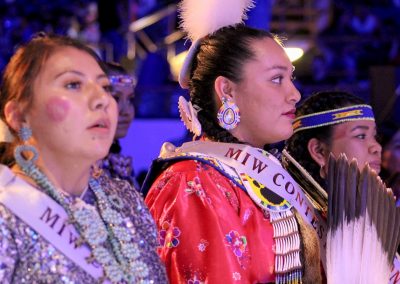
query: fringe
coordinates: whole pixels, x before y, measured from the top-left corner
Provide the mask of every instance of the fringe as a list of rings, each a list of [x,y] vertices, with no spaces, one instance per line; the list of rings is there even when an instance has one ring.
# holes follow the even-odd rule
[[[277,212],[270,211],[270,220],[274,228],[275,252],[275,264],[276,284],[282,284],[286,283],[295,284],[301,284],[303,272],[301,260],[301,248],[300,233],[295,216],[291,210],[285,210],[287,211]]]

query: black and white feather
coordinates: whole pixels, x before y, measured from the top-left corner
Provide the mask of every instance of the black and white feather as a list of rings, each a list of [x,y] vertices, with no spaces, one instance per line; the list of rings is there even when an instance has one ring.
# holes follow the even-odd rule
[[[361,173],[358,169],[357,161],[353,160],[349,163],[345,155],[341,155],[337,160],[331,156],[329,160],[328,177],[328,226],[326,255],[327,259],[327,275],[328,283],[388,283],[394,257],[399,243],[400,231],[400,208],[396,208],[394,195],[391,190],[387,188],[375,172],[366,165]]]

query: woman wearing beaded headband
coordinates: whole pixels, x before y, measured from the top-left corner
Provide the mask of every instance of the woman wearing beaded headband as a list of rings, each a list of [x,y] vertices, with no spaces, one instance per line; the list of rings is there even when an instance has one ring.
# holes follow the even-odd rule
[[[2,81],[0,102],[1,118],[4,141],[0,169],[0,283],[53,283],[57,282],[96,283],[108,282],[117,283],[166,283],[164,268],[155,251],[156,231],[152,220],[139,194],[124,181],[110,179],[94,170],[92,166],[106,155],[113,140],[117,122],[117,106],[111,95],[110,83],[103,64],[92,50],[79,42],[68,38],[42,35],[34,38],[16,51],[6,68]],[[6,131],[11,131],[11,135],[4,135]]]
[[[326,270],[328,279],[335,283],[394,283],[400,270],[399,261],[395,257],[399,231],[399,212],[396,208],[393,194],[384,185],[377,175],[380,171],[382,146],[377,141],[377,131],[372,108],[361,99],[346,92],[334,91],[325,91],[310,96],[298,107],[293,125],[294,133],[287,141],[283,155],[286,167],[306,191],[314,206],[328,216],[326,261],[328,265]],[[330,159],[331,154],[343,161],[343,155],[346,163],[338,163],[334,171]],[[370,264],[370,259],[381,259],[380,265]],[[341,214],[334,223],[334,214]],[[333,200],[337,200],[336,207],[332,209]],[[345,197],[340,198],[341,191],[346,193]],[[340,244],[336,249],[334,244]],[[397,237],[392,237],[392,233]]]
[[[293,67],[279,41],[271,33],[246,27],[240,23],[249,1],[194,1],[182,2],[183,23],[193,42],[182,69],[179,82],[183,88],[188,88],[190,92],[190,103],[180,97],[179,107],[184,123],[200,140],[183,144],[179,149],[167,142],[162,149],[160,159],[156,160],[146,179],[143,190],[150,189],[146,201],[157,223],[159,231],[159,253],[166,265],[171,283],[301,283],[320,283],[318,240],[314,231],[288,202],[277,193],[277,185],[287,184],[288,190],[292,190],[290,178],[274,157],[261,149],[264,145],[287,139],[291,135],[295,106],[301,96],[292,81]]]
[[[106,63],[111,86],[112,84],[112,94],[118,105],[119,114],[117,127],[114,140],[109,153],[105,159],[101,162],[101,167],[105,173],[111,177],[128,181],[135,189],[139,190],[139,186],[136,180],[134,173],[132,161],[132,157],[123,155],[121,152],[121,147],[118,139],[124,138],[126,136],[135,114],[134,101],[134,91],[136,83],[135,78],[132,76],[119,64],[111,62]]]
[[[296,111],[297,118],[294,123],[294,135],[286,141],[286,149],[311,175],[323,188],[325,185],[325,180],[329,155],[332,152],[337,158],[341,152],[346,154],[349,159],[357,158],[360,170],[368,163],[378,174],[380,171],[382,149],[376,138],[377,134],[376,126],[372,109],[360,98],[345,92],[333,91],[328,91],[315,94],[306,99]]]

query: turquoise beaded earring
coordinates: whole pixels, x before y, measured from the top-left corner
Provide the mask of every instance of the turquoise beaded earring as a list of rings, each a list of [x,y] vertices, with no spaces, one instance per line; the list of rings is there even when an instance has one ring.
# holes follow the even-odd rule
[[[33,146],[31,145],[27,145],[26,143],[32,135],[32,130],[27,126],[23,126],[19,129],[18,134],[19,137],[23,142],[25,144],[17,146],[14,151],[14,157],[17,163],[22,169],[26,169],[31,166],[32,166],[35,161],[36,161],[38,157],[38,153],[37,149]],[[31,152],[33,157],[29,158],[25,158],[23,154],[23,152]]]

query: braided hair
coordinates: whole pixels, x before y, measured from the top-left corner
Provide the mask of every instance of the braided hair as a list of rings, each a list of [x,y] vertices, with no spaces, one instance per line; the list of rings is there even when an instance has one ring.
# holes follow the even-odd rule
[[[205,135],[212,140],[222,142],[241,142],[228,131],[219,126],[217,119],[217,103],[215,95],[214,86],[215,81],[218,76],[223,76],[234,82],[240,82],[242,79],[242,71],[245,63],[254,58],[255,54],[251,47],[251,43],[256,40],[261,40],[267,38],[276,39],[270,32],[258,30],[240,24],[235,26],[230,26],[222,28],[204,38],[201,42],[197,54],[193,60],[190,74],[189,89],[192,103],[201,109],[198,113],[198,117]]]
[[[299,131],[286,141],[285,146],[286,149],[296,161],[300,163],[321,186],[325,184],[324,180],[320,177],[320,167],[312,158],[307,149],[308,142],[313,138],[314,138],[328,145],[329,149],[332,145],[332,138],[334,125],[328,125]],[[304,100],[300,107],[297,108],[296,113],[296,117],[301,116],[348,106],[360,104],[365,104],[365,102],[360,98],[346,92],[338,91],[326,91],[322,92],[319,92],[311,96]]]

